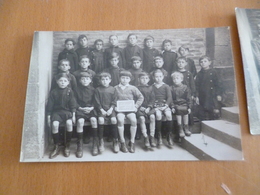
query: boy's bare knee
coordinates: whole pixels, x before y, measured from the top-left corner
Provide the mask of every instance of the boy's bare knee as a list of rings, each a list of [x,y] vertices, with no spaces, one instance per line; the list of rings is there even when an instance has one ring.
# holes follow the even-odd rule
[[[166,120],[168,121],[172,120],[172,117],[171,112],[167,112],[166,115]]]
[[[142,116],[139,118],[141,123],[145,123],[145,118],[146,117]]]
[[[157,111],[156,114],[156,120],[161,120],[162,118],[162,113],[159,111]]]
[[[71,119],[67,120],[66,123],[67,131],[71,132],[73,129],[73,124]]]
[[[97,127],[97,119],[95,117],[91,117],[90,120],[92,127],[95,128]]]
[[[85,120],[83,118],[79,118],[81,119],[78,119],[77,124],[78,125],[83,127],[84,125]]]
[[[149,119],[151,120],[149,121],[155,121],[155,115],[150,115]]]
[[[57,121],[53,121],[52,126],[52,133],[56,134],[57,132],[58,134],[59,128],[59,122]]]
[[[104,118],[103,117],[99,117],[98,120],[98,124],[103,125],[104,123]]]
[[[117,121],[116,117],[112,117],[111,119],[111,123],[114,124],[118,123],[117,122]]]

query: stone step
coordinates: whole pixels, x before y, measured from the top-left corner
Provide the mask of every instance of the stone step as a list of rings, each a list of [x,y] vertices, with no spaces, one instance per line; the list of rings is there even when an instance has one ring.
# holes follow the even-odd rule
[[[237,107],[223,107],[221,110],[221,117],[224,121],[225,120],[235,123],[239,124],[239,108]]]
[[[201,160],[243,160],[243,155],[242,151],[240,151],[231,147],[208,136],[203,134],[193,134],[189,137],[185,137],[182,142],[182,147],[185,149],[197,158]]]
[[[241,140],[240,125],[228,121],[220,120],[214,120],[210,121],[202,121],[201,125],[202,133],[217,140],[230,146],[238,150],[242,151]]]

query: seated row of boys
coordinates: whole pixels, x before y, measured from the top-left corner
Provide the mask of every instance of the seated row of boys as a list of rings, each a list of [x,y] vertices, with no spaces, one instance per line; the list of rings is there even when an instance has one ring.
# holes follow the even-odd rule
[[[85,55],[89,56],[91,63],[91,69],[97,73],[101,72],[106,68],[108,68],[110,57],[112,53],[117,53],[119,57],[118,67],[126,69],[126,70],[132,68],[131,58],[134,56],[139,56],[143,62],[141,68],[146,72],[151,72],[153,65],[154,57],[161,55],[164,61],[164,69],[168,72],[172,72],[177,70],[177,65],[176,60],[178,56],[172,49],[172,43],[170,39],[165,39],[162,44],[162,52],[154,48],[154,38],[151,36],[147,36],[144,40],[144,47],[143,49],[137,45],[138,39],[136,34],[131,33],[127,36],[128,44],[124,49],[119,47],[119,40],[117,35],[111,35],[109,38],[110,47],[103,50],[104,43],[101,39],[97,39],[94,43],[94,48],[90,48],[88,45],[88,39],[86,35],[80,35],[78,38],[78,43],[79,47],[74,52],[74,48],[76,44],[74,40],[70,38],[65,40],[65,49],[59,53],[58,59],[58,63],[63,59],[69,59],[71,68],[70,71],[72,73],[80,68],[78,66],[78,62],[81,56]],[[195,78],[197,71],[193,60],[187,57],[188,66],[185,68],[190,71]],[[185,57],[189,56],[189,48],[183,44],[178,50],[180,56]]]
[[[191,133],[188,126],[188,116],[191,112],[191,106],[192,94],[189,86],[183,84],[185,75],[180,72],[173,72],[171,76],[173,84],[171,88],[164,82],[165,76],[162,70],[159,68],[149,74],[145,72],[141,72],[138,76],[138,88],[130,84],[132,76],[131,71],[120,70],[120,72],[118,67],[118,72],[112,75],[108,70],[98,75],[99,81],[96,89],[91,85],[93,74],[83,71],[77,76],[78,82],[74,85],[78,85],[75,89],[71,89],[72,86],[71,81],[73,76],[66,71],[55,76],[57,87],[52,90],[47,105],[47,111],[48,125],[52,127],[53,140],[55,145],[54,150],[50,153],[50,158],[54,158],[59,154],[60,148],[58,128],[60,123],[66,121],[66,142],[64,154],[67,158],[70,154],[70,142],[72,134],[73,123],[77,122],[77,136],[78,138],[76,156],[80,159],[83,155],[83,127],[85,120],[90,120],[93,134],[93,141],[92,154],[95,155],[104,151],[104,143],[103,139],[104,123],[108,120],[112,124],[113,144],[113,150],[116,154],[120,149],[123,152],[135,152],[135,138],[137,127],[137,118],[139,118],[141,130],[144,137],[144,146],[148,148],[156,146],[155,139],[155,132],[156,130],[157,145],[162,145],[161,127],[163,114],[166,117],[167,141],[170,148],[173,144],[172,139],[172,113],[176,115],[178,126],[179,137],[189,136]],[[209,105],[212,107],[204,109],[206,114],[216,112],[217,106],[212,108],[216,98],[219,102],[222,98],[212,86],[204,87],[213,83],[215,88],[218,81],[216,73],[214,69],[210,68],[211,61],[206,55],[199,60],[202,68],[197,77],[201,85],[198,89],[199,93],[196,99],[202,105]],[[117,100],[134,100],[136,108],[135,112],[117,112],[116,103]],[[129,119],[130,123],[130,135],[129,148],[127,148],[124,137],[124,121],[125,117]],[[146,119],[150,120],[150,134],[148,137],[145,123]],[[116,54],[110,61],[112,67],[118,63],[118,58]],[[115,87],[109,85],[118,77],[118,82]],[[136,61],[142,63],[138,57],[133,57],[133,67]],[[67,64],[69,68],[69,62],[63,59],[59,66]],[[179,58],[177,63],[186,62],[185,58]],[[153,80],[153,85],[149,85],[150,79],[151,75]],[[213,79],[212,74],[216,80],[204,80],[207,79]],[[81,59],[88,59],[87,56]],[[199,100],[203,98],[203,103]],[[209,98],[207,101],[205,97]]]

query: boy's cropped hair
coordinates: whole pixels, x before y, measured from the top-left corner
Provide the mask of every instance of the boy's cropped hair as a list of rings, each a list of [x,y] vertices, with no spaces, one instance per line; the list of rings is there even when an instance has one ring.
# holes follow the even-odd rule
[[[149,74],[145,72],[141,72],[138,76],[140,78],[143,76],[148,76],[149,79],[150,75]]]
[[[152,76],[156,75],[154,74],[157,73],[162,73],[164,75],[162,71],[163,70],[157,69],[153,72]]]
[[[90,77],[88,78],[92,79],[92,74],[90,74],[87,72],[81,72],[78,78],[79,80],[83,77]]]
[[[171,77],[172,79],[176,77],[181,77],[182,81],[184,77],[182,73],[178,72],[173,72],[171,75]]]
[[[188,45],[183,45],[179,47],[178,51],[180,54],[180,49],[183,48],[184,48],[184,49],[189,51],[189,49]]]
[[[163,57],[161,56],[157,56],[155,57],[154,58],[154,62],[157,60],[163,60]]]
[[[110,39],[110,38],[114,36],[117,37],[118,40],[118,36],[114,34],[109,36],[109,41]]]
[[[162,44],[163,47],[165,43],[170,43],[172,46],[172,41],[168,39],[165,39]]]
[[[128,40],[130,36],[135,36],[136,38],[137,40],[137,37],[138,39],[137,34],[133,33],[130,33],[127,38],[127,40]]]
[[[119,58],[119,57],[118,53],[114,52],[110,54],[112,55],[109,56],[109,60],[113,59],[114,58]]]
[[[131,79],[132,77],[132,76],[131,72],[127,71],[121,71],[119,75],[119,77],[126,76],[130,77]]]
[[[100,72],[99,78],[100,80],[105,77],[107,77],[111,79],[111,74],[110,74],[106,72],[102,72],[101,74]]]
[[[100,39],[96,39],[98,40],[95,40],[94,44],[95,46],[98,42],[102,42],[102,44],[104,44],[103,40]]]
[[[210,57],[205,55],[199,58],[199,62],[204,59],[207,59],[208,61],[212,61]]]
[[[60,65],[64,62],[68,62],[70,66],[70,61],[67,59],[63,59],[59,61],[59,65]]]
[[[79,62],[81,61],[81,60],[86,58],[90,60],[90,57],[86,55],[82,55],[81,57],[80,55]]]
[[[154,37],[153,37],[150,35],[148,35],[144,40],[144,44],[147,40],[151,40],[154,41]]]
[[[69,77],[67,73],[60,73],[56,75],[55,76],[55,80],[57,81],[61,78],[67,78],[68,81],[70,81]]]
[[[131,62],[136,61],[142,61],[141,57],[137,56],[133,56],[131,59]]]
[[[181,56],[177,58],[176,61],[177,63],[178,61],[179,60],[185,60],[187,63],[188,61],[189,60],[185,57],[183,56]]]
[[[85,35],[79,35],[78,39],[78,43],[81,39],[86,38],[88,40],[87,36]]]
[[[76,44],[74,40],[72,38],[68,38],[65,40],[65,44],[70,41],[73,43],[74,46]]]

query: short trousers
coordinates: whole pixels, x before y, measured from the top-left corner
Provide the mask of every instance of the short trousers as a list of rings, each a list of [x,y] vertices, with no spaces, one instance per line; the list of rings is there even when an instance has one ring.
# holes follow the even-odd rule
[[[188,113],[188,106],[184,105],[176,105],[174,106],[175,112],[174,114],[179,115],[187,115]]]
[[[143,116],[147,119],[149,119],[149,116],[153,114],[155,114],[155,109],[153,108],[148,112],[150,113],[144,113],[146,112],[142,111],[139,109],[136,114],[137,116],[138,119],[140,116]]]
[[[81,118],[82,118],[86,120],[90,120],[91,117],[96,117],[96,113],[95,110],[92,110],[89,114],[85,114],[83,111],[77,110],[76,113],[76,120],[80,119]]]
[[[52,114],[51,120],[54,121],[59,121],[60,123],[65,122],[69,119],[72,119],[72,112],[64,110],[59,111],[55,112]]]

